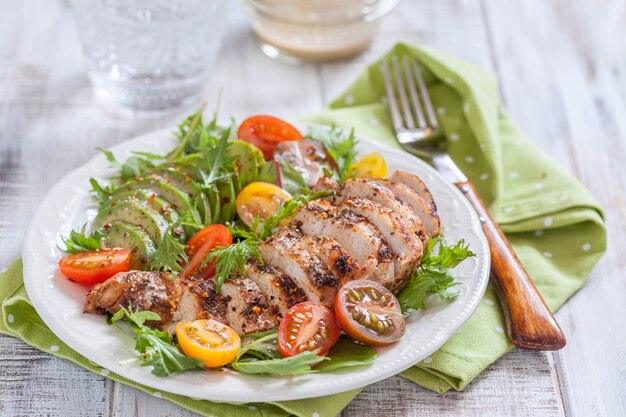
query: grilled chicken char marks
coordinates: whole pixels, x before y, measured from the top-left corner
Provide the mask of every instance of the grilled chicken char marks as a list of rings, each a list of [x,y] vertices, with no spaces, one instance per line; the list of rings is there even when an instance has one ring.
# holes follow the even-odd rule
[[[423,246],[421,240],[414,232],[411,225],[399,215],[378,203],[364,198],[348,198],[339,206],[340,212],[349,211],[365,218],[376,227],[388,243],[394,254],[395,275],[393,281],[384,283],[390,290],[395,292],[402,288],[411,274],[419,264],[423,251]]]
[[[84,312],[101,314],[117,312],[123,307],[141,311],[148,310],[159,314],[161,321],[148,322],[145,324],[173,333],[178,322],[189,321],[200,319],[213,319],[228,325],[241,334],[251,333],[268,330],[277,326],[276,310],[270,306],[264,294],[254,282],[244,278],[230,279],[225,282],[220,293],[215,293],[215,282],[197,277],[189,277],[183,280],[172,278],[170,274],[158,272],[132,271],[119,273],[102,283],[95,286],[88,292]]]
[[[412,188],[402,183],[396,182],[386,179],[377,179],[375,182],[387,188],[394,193],[399,200],[412,209],[416,216],[419,217],[424,228],[425,233],[428,238],[437,237],[440,233],[440,219],[438,215],[431,205],[420,195]]]
[[[324,262],[316,256],[312,254],[302,246],[302,234],[295,230],[283,229],[268,238],[260,247],[260,253],[264,263],[271,265],[284,271],[305,294],[309,300],[331,306],[338,286],[337,280]]]
[[[94,313],[101,314],[118,312],[122,307],[127,308],[131,307],[135,310],[148,310],[157,313],[162,319],[158,322],[147,322],[150,326],[166,329],[176,312],[176,306],[183,292],[183,287],[176,281],[172,281],[171,274],[156,272],[132,271],[128,272],[120,272],[102,283],[96,285],[86,294],[86,301],[83,311],[87,313]]]
[[[405,185],[412,189],[426,201],[435,212],[437,209],[436,204],[430,191],[423,181],[418,177],[412,174],[402,171],[395,171],[388,179],[395,183],[400,183]]]
[[[334,239],[360,267],[360,277],[380,282],[393,279],[394,269],[391,250],[376,228],[364,218],[348,211],[339,212],[337,208],[323,199],[310,202],[301,208],[295,215],[292,225],[306,235],[311,236],[324,236]]]
[[[279,269],[267,264],[262,265],[255,261],[251,261],[246,264],[245,274],[247,278],[255,282],[261,291],[265,294],[268,301],[278,312],[278,317],[282,318],[286,311],[291,307],[296,304],[307,300],[305,293],[297,286],[289,276]]]
[[[371,179],[361,178],[356,178],[347,180],[334,196],[328,198],[334,205],[339,205],[348,198],[361,198],[370,200],[379,204],[387,208],[396,213],[405,220],[406,223],[417,236],[424,242],[428,240],[421,220],[410,207],[402,202],[390,189]]]
[[[222,297],[226,304],[225,318],[227,324],[239,334],[245,334],[254,333],[271,329],[278,326],[277,310],[270,306],[265,295],[253,281],[249,279],[240,277],[225,280],[218,296]]]

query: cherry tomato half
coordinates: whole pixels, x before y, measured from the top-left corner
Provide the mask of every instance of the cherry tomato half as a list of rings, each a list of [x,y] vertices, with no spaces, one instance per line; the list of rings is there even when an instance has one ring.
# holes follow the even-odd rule
[[[192,322],[182,322],[177,324],[176,329],[176,333],[179,345],[183,352],[186,356],[202,360],[206,367],[213,368],[223,366],[233,361],[236,357],[240,349],[241,343],[239,335],[231,328],[215,320],[197,320]]]
[[[398,341],[405,333],[406,325],[399,302],[391,292],[383,286],[375,282],[366,280],[354,280],[343,285],[339,290],[336,297],[334,309],[341,328],[352,338],[365,344],[379,346],[386,345]]]
[[[69,255],[62,258],[59,262],[59,267],[62,273],[70,280],[79,283],[87,285],[92,285],[103,282],[117,273],[122,272],[129,271],[131,254],[128,250],[121,248],[113,248],[87,251]]]
[[[189,260],[181,275],[182,278],[193,275],[198,275],[208,279],[213,276],[215,272],[215,267],[214,263],[209,263],[203,267],[202,266],[207,254],[217,247],[225,247],[232,244],[232,236],[227,227],[219,224],[213,224],[205,227],[192,236],[187,243],[186,253]]]
[[[322,305],[311,302],[302,302],[291,307],[285,314],[280,323],[278,331],[278,346],[281,353],[287,357],[296,355],[304,351],[314,351],[318,350],[318,355],[325,355],[338,339],[340,334],[340,329],[333,312],[328,308]]]
[[[266,160],[272,160],[274,151],[278,143],[285,141],[297,141],[302,140],[302,135],[294,126],[280,119],[271,116],[263,115],[256,115],[248,118],[243,121],[238,130],[238,138],[258,147],[263,153]]]
[[[241,190],[236,199],[236,209],[239,216],[246,225],[252,226],[257,215],[262,220],[267,219],[277,212],[282,204],[293,197],[279,186],[270,183],[262,182],[254,182],[249,184]]]
[[[386,163],[384,157],[378,153],[371,153],[365,155],[353,165],[349,173],[351,177],[364,178],[383,178],[387,176],[388,172]]]

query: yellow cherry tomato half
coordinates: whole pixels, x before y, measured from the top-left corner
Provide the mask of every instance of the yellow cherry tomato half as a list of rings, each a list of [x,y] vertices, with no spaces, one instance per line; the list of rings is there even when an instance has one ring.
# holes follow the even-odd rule
[[[378,153],[371,153],[363,156],[360,160],[355,163],[351,169],[350,174],[351,177],[364,178],[383,178],[387,176],[387,166],[383,156]]]
[[[278,186],[274,184],[263,182],[253,182],[242,189],[236,199],[236,209],[239,216],[246,225],[252,226],[256,217],[259,216],[261,220],[267,219],[277,212],[281,205],[286,201],[292,198],[291,195]]]
[[[176,333],[179,345],[185,355],[203,361],[204,365],[209,368],[214,368],[223,366],[231,362],[236,358],[241,346],[241,341],[239,335],[231,328],[215,320],[197,320],[192,322],[182,322],[177,324],[176,329]]]

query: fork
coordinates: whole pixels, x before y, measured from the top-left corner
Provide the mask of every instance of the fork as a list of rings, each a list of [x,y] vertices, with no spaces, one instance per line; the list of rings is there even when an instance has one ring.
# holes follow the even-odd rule
[[[566,341],[562,331],[504,234],[494,220],[476,189],[454,162],[446,150],[446,141],[437,119],[423,76],[422,69],[415,58],[404,55],[400,64],[398,56],[394,55],[389,59],[383,59],[381,66],[393,127],[399,144],[407,151],[425,160],[434,166],[444,179],[453,183],[468,200],[477,213],[484,232],[489,243],[491,258],[491,278],[498,292],[505,317],[508,336],[513,343],[521,348],[540,350],[558,350],[565,346]]]

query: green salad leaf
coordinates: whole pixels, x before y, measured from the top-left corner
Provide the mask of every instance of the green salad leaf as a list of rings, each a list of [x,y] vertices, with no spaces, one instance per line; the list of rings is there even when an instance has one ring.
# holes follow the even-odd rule
[[[173,224],[168,227],[150,261],[150,270],[169,272],[175,275],[184,268],[180,265],[188,262],[188,258],[185,252],[187,246],[181,243],[179,237],[182,233],[182,226],[187,225],[200,229],[203,225],[196,224],[193,220],[192,213],[188,210],[181,214]]]
[[[310,191],[301,173],[291,164],[285,160],[280,160],[279,165],[282,188],[293,196],[307,195]]]
[[[144,325],[145,321],[161,321],[159,314],[149,311],[133,311],[132,308],[127,309],[123,307],[116,314],[111,317],[110,322],[114,324],[121,320],[125,321],[129,327],[135,334],[135,348],[140,354],[135,360],[141,361],[143,366],[153,366],[152,373],[157,376],[161,377],[165,377],[175,372],[181,372],[194,369],[200,369],[204,368],[201,361],[188,357],[181,353],[174,343],[169,333],[153,329]]]
[[[421,264],[412,275],[404,289],[399,293],[398,298],[404,314],[409,314],[409,310],[425,309],[425,297],[430,294],[437,294],[442,301],[452,301],[458,297],[458,291],[453,291],[449,289],[459,284],[450,270],[458,265],[467,258],[476,256],[462,239],[453,245],[449,245],[442,235],[429,241],[424,253]],[[436,247],[437,253],[433,253]]]
[[[330,129],[318,127],[314,127],[308,132],[307,137],[316,141],[322,144],[334,162],[333,167],[334,175],[339,182],[344,182],[349,176],[358,154],[356,147],[358,143],[353,128],[349,133],[333,125]]]
[[[283,357],[278,350],[276,346],[276,340],[278,336],[277,330],[270,330],[260,337],[252,338],[253,340],[243,344],[236,358],[230,365],[234,369],[242,373],[248,374],[267,375],[298,375],[311,373],[315,372],[312,368],[315,364],[328,359],[313,352],[306,351],[291,357]],[[250,336],[245,336],[243,340],[250,339]]]
[[[320,372],[328,372],[344,368],[348,368],[368,365],[374,362],[377,357],[377,351],[373,348],[354,341],[346,336],[342,336],[338,340],[336,344],[331,348],[327,356],[329,360],[322,362],[314,367],[313,369]]]
[[[89,236],[85,235],[85,225],[80,231],[71,230],[69,238],[61,237],[61,238],[66,248],[65,248],[64,252],[71,254],[100,249],[102,248],[102,240],[105,236],[101,231],[97,230],[90,235]]]

